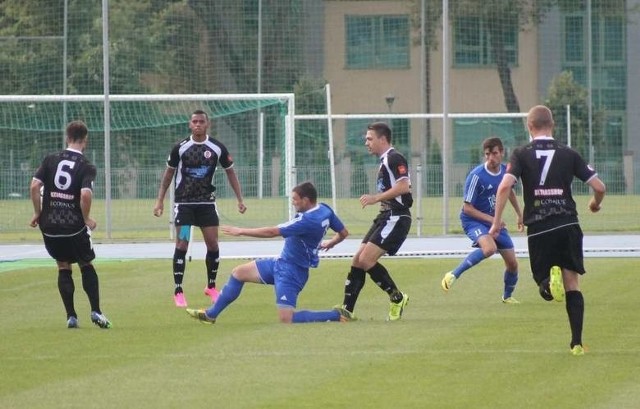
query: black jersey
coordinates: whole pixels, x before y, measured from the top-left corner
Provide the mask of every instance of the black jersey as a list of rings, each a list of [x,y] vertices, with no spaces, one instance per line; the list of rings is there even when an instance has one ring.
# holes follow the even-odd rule
[[[380,156],[380,166],[377,179],[377,192],[381,193],[390,190],[400,179],[410,179],[408,164],[403,155],[397,152],[393,147]],[[413,201],[411,192],[398,196],[391,200],[386,200],[381,203],[384,208],[388,208],[392,210],[408,210],[412,205]]]
[[[585,182],[598,175],[575,150],[549,137],[538,137],[528,144],[515,149],[512,153],[506,172],[522,180],[524,203],[524,210],[523,214],[524,224],[528,226],[545,221],[549,223],[540,223],[545,225],[578,223],[576,204],[572,196],[571,187],[574,176]]]
[[[82,189],[93,189],[93,185],[96,175],[96,168],[85,157],[81,152],[71,149],[67,149],[58,153],[47,156],[33,177],[44,184],[42,198],[42,209],[39,221],[39,225],[42,232],[47,235],[72,235],[78,233],[86,226],[80,205],[80,195]]]
[[[226,148],[221,142],[208,135],[204,142],[195,142],[191,136],[183,140],[174,146],[167,161],[168,166],[176,169],[175,180],[175,203],[210,203],[215,201],[214,191],[215,187],[211,184],[218,162],[225,170],[233,166],[233,160]]]

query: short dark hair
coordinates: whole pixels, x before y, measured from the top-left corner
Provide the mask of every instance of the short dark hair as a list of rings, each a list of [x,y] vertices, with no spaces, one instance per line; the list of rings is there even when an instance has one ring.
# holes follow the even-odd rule
[[[391,129],[388,124],[387,124],[383,122],[375,122],[368,125],[367,129],[375,132],[377,136],[381,137],[381,135],[385,137],[388,143],[391,143],[392,137],[392,133]]]
[[[83,121],[77,120],[69,123],[66,128],[66,135],[69,140],[73,142],[80,142],[85,139],[88,133],[88,129],[86,125]]]
[[[483,149],[483,153],[486,149],[493,150],[496,146],[502,152],[504,151],[504,147],[502,142],[500,138],[496,137],[489,137],[484,140],[482,145]]]
[[[311,182],[308,181],[301,183],[296,186],[291,190],[296,193],[301,197],[299,198],[308,198],[312,203],[316,203],[318,195],[317,191],[314,185]]]
[[[208,114],[203,110],[199,109],[194,111],[193,111],[191,116],[196,115],[204,115],[209,121],[209,117]]]

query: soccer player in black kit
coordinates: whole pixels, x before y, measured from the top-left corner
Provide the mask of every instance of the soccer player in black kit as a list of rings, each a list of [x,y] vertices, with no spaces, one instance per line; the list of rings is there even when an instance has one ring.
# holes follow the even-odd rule
[[[590,186],[594,191],[588,205],[591,212],[598,212],[605,193],[605,186],[596,173],[575,150],[556,141],[552,136],[554,124],[552,113],[546,106],[538,105],[530,110],[527,117],[527,125],[532,142],[513,151],[504,177],[498,188],[494,220],[490,232],[495,238],[500,230],[502,215],[511,188],[518,179],[522,179],[524,202],[524,223],[527,227],[528,246],[531,270],[542,297],[548,301],[565,302],[571,331],[570,352],[576,356],[583,355],[582,335],[584,311],[584,299],[579,287],[579,276],[585,273],[583,262],[583,234],[578,221],[578,214],[571,190],[572,180],[576,177]]]
[[[387,320],[392,321],[399,320],[408,301],[408,295],[400,291],[387,270],[378,260],[386,253],[390,255],[396,254],[408,235],[411,224],[410,208],[413,203],[408,165],[403,155],[394,149],[391,144],[392,132],[388,125],[381,122],[369,124],[365,139],[365,145],[370,153],[379,157],[380,163],[377,180],[377,194],[365,194],[360,197],[360,202],[363,208],[380,202],[380,211],[353,258],[352,264],[345,283],[343,305],[337,306],[345,316],[355,318],[353,313],[358,296],[365,283],[366,273],[370,275],[371,279],[384,291],[388,294],[390,301]]]
[[[185,269],[185,258],[189,244],[191,226],[200,226],[207,249],[205,260],[207,272],[207,284],[204,289],[204,293],[214,303],[220,293],[216,288],[216,280],[219,263],[218,231],[219,221],[215,200],[215,188],[212,184],[213,177],[218,165],[223,166],[230,184],[236,196],[238,210],[242,215],[246,210],[238,179],[233,168],[233,160],[227,149],[221,142],[207,134],[210,122],[207,114],[201,110],[196,110],[191,115],[189,124],[192,134],[175,145],[171,151],[167,160],[167,166],[161,181],[157,198],[153,213],[157,217],[162,216],[164,206],[163,202],[168,188],[175,176],[174,194],[174,220],[176,228],[176,244],[173,258],[174,292],[174,302],[177,307],[188,307],[182,286]]]
[[[58,287],[67,315],[67,328],[78,328],[78,319],[74,306],[74,295],[75,287],[72,275],[72,264],[77,263],[80,267],[83,288],[88,297],[91,309],[90,318],[92,322],[101,328],[111,328],[111,323],[102,313],[100,307],[99,284],[97,273],[91,262],[95,257],[90,235],[92,230],[96,228],[96,222],[90,216],[93,185],[96,175],[96,168],[82,155],[88,143],[88,129],[82,121],[73,121],[66,127],[66,138],[67,148],[61,152],[47,156],[35,173],[30,186],[30,195],[34,210],[34,214],[30,222],[31,227],[39,226],[42,233],[46,249],[52,258],[56,259],[58,270]]]

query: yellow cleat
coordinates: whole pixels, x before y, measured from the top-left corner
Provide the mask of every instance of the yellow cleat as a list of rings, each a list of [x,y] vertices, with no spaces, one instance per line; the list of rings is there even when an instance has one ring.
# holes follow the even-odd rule
[[[447,272],[441,282],[442,289],[446,292],[448,292],[457,278],[455,277],[451,271]]]
[[[513,297],[509,297],[505,299],[506,298],[502,297],[502,302],[506,304],[520,304],[520,302],[516,299]]]
[[[187,308],[186,311],[191,317],[198,320],[202,323],[209,324],[214,324],[216,320],[215,318],[211,318],[206,315],[206,310],[202,309],[191,309]]]
[[[585,354],[585,350],[584,350],[583,346],[578,344],[579,345],[575,345],[571,350],[571,354],[574,356],[581,356]]]
[[[550,271],[550,291],[552,296],[554,300],[558,302],[565,302],[565,291],[563,283],[562,271],[560,267],[556,266],[553,266]]]
[[[389,312],[387,320],[392,321],[400,320],[405,306],[407,305],[409,299],[408,294],[402,293],[402,300],[396,303],[391,301],[390,306]]]

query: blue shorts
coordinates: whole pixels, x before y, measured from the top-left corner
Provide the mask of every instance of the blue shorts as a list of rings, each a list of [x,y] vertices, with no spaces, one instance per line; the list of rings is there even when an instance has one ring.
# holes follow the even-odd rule
[[[489,234],[490,226],[480,222],[465,222],[462,227],[464,228],[465,232],[472,242],[472,247],[478,247],[477,241],[482,236]],[[500,250],[514,249],[514,244],[507,231],[506,228],[502,228],[497,238],[495,239],[497,248]]]
[[[286,307],[295,308],[297,304],[297,299],[308,279],[309,275],[309,270],[278,258],[271,258],[269,259],[262,259],[256,260],[256,265],[261,279],[264,284],[274,285],[276,304],[279,307]]]

